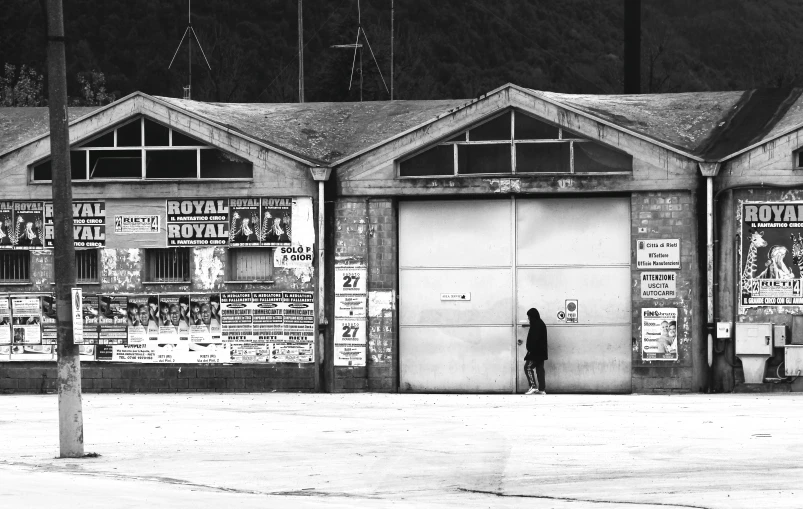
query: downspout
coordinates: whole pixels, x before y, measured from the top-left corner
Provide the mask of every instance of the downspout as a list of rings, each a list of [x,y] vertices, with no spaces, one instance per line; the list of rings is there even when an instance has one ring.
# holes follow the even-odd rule
[[[317,231],[318,229],[317,250],[317,302],[318,308],[315,346],[314,350],[315,358],[315,389],[322,393],[328,381],[321,381],[321,372],[326,361],[324,353],[325,343],[325,336],[323,331],[328,324],[325,312],[325,263],[324,259],[325,253],[325,212],[324,186],[331,174],[331,168],[317,167],[310,167],[312,179],[317,182],[318,192]]]
[[[706,324],[707,334],[707,360],[709,371],[709,390],[712,381],[710,375],[713,362],[713,355],[715,336],[715,290],[716,284],[714,252],[715,241],[714,236],[714,206],[713,179],[718,173],[721,163],[716,162],[712,163],[700,162],[699,166],[702,174],[706,179],[706,246],[707,316]]]

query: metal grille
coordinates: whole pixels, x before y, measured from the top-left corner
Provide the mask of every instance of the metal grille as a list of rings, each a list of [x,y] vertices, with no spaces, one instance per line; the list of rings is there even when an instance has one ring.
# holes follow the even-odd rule
[[[168,248],[166,249],[151,249],[147,251],[148,275],[148,280],[154,282],[185,282],[189,281],[190,271],[190,248]]]
[[[28,251],[8,251],[4,252],[0,251],[0,281],[5,282],[28,282],[29,278],[30,260]]]
[[[78,283],[94,283],[99,281],[98,260],[98,250],[76,250],[75,253],[76,278]]]
[[[272,272],[271,260],[272,258],[272,250],[265,248],[244,248],[242,249],[229,249],[229,277],[234,281],[260,281],[270,279]]]

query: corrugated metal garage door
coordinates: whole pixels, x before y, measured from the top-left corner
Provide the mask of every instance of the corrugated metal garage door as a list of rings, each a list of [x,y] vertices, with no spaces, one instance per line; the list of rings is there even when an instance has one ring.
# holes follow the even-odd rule
[[[630,392],[630,234],[629,199],[580,198],[576,199],[553,199],[402,202],[400,206],[400,364],[402,391],[437,392],[509,392],[526,390],[522,370],[523,346],[516,343],[526,337],[527,329],[519,326],[530,307],[538,307],[549,329],[550,359],[547,363],[547,388],[549,392]],[[556,312],[564,307],[565,299],[579,299],[579,324],[559,323]]]

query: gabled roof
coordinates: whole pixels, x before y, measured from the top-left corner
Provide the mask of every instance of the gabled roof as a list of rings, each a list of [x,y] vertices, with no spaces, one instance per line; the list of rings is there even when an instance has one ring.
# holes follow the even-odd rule
[[[462,100],[361,102],[319,103],[277,103],[257,104],[209,103],[161,97],[157,99],[238,132],[242,133],[310,160],[328,164],[388,139],[467,102]]]
[[[788,89],[761,89],[731,92],[703,92],[668,94],[614,95],[575,95],[536,91],[531,92],[550,101],[604,120],[671,146],[707,161],[722,161],[748,149],[803,126],[803,88]]]
[[[21,107],[17,108],[3,107],[0,111],[0,156],[15,147],[30,141],[38,137],[49,133],[49,111],[47,107]],[[98,107],[70,107],[68,111],[69,121],[71,122],[98,109]]]
[[[325,166],[337,164],[415,130],[423,128],[442,117],[510,89],[516,90],[646,139],[698,160],[722,161],[767,141],[803,127],[803,89],[775,89],[728,92],[702,92],[671,94],[613,95],[580,95],[531,90],[508,84],[476,99],[343,103],[313,103],[255,104],[211,103],[153,96],[138,92],[122,99],[118,103],[134,97],[162,103],[167,107],[187,114],[308,162]],[[46,135],[49,129],[47,108],[0,108],[0,155]],[[70,122],[116,106],[112,104],[101,108],[69,108]]]

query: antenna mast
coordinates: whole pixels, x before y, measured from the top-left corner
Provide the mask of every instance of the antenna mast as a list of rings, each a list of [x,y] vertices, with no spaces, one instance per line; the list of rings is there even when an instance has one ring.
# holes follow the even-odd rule
[[[168,67],[170,69],[185,38],[189,35],[188,44],[188,85],[184,87],[184,99],[191,99],[192,67],[192,53],[191,49],[192,45],[192,38],[194,38],[210,71],[211,68],[192,25],[191,20],[191,0],[188,0],[188,25],[172,59]]]
[[[395,15],[394,6],[394,0],[391,0],[391,45],[390,50],[391,54],[390,83],[390,100],[393,101],[394,99],[394,13]]]
[[[354,44],[334,45],[330,47],[339,49],[346,48],[354,48],[354,53],[349,86],[349,90],[351,90],[355,65],[357,60],[357,53],[360,49],[360,101],[362,102],[363,83],[362,60],[362,53],[361,49],[363,46],[359,39],[363,36],[374,61],[386,90],[389,91],[383,75],[379,66],[377,60],[368,40],[367,34],[361,25],[361,14],[360,1],[357,0],[358,16],[358,28],[356,41]]]

